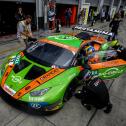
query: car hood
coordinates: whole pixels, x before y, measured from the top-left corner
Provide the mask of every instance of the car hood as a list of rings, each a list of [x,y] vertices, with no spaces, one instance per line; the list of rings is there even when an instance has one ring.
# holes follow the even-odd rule
[[[17,62],[17,64],[8,62],[6,69],[2,78],[1,85],[1,86],[8,94],[12,96],[16,99],[20,99],[23,96],[31,91],[36,89],[36,88],[40,87],[40,89],[48,87],[53,87],[58,85],[61,84],[61,79],[63,80],[64,77],[67,78],[69,82],[72,78],[72,77],[76,76],[73,71],[74,68],[72,69],[67,70],[63,69],[57,68],[46,67],[38,64],[29,60],[24,56],[22,57],[24,58],[20,58],[20,63]],[[71,77],[68,78],[69,74]],[[64,80],[67,81],[66,79]]]

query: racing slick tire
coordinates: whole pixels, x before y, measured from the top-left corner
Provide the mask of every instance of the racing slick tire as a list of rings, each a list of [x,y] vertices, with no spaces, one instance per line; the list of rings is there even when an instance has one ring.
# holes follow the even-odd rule
[[[67,102],[69,99],[70,101],[70,99],[73,95],[74,94],[76,89],[78,86],[78,82],[77,81],[79,80],[75,79],[74,79],[67,88],[64,94],[63,101],[63,102]]]

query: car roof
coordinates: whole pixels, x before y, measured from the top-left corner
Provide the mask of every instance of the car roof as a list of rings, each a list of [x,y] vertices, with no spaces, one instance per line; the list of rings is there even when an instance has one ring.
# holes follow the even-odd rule
[[[59,34],[61,35],[57,35],[49,36],[45,38],[40,39],[39,42],[43,42],[48,43],[61,47],[69,50],[76,53],[80,47],[82,42],[83,42],[83,40],[71,35],[65,34]]]
[[[60,35],[48,36],[47,39],[52,41],[56,41],[55,42],[70,46],[72,47],[79,48],[83,40],[74,36],[66,34],[62,34]]]

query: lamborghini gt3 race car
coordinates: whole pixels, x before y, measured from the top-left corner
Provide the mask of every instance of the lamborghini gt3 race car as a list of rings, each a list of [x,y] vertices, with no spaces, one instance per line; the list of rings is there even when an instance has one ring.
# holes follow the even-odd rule
[[[15,53],[7,58],[6,59],[1,67],[0,72],[0,83],[1,90],[15,101],[25,105],[33,109],[37,109],[48,112],[49,111],[54,111],[63,107],[64,101],[67,101],[73,94],[78,84],[76,79],[83,68],[84,64],[80,61],[80,57],[84,43],[82,39],[72,36],[63,34],[61,35],[49,36],[43,39],[40,39],[39,41],[23,51]],[[87,63],[93,75],[96,75],[103,79],[114,78],[125,72],[126,68],[126,61],[117,56],[113,59],[109,57],[118,52],[115,50],[99,51],[94,52],[94,58],[96,54],[99,58],[98,63]],[[98,42],[93,40],[92,43]],[[98,50],[100,50],[100,46]]]

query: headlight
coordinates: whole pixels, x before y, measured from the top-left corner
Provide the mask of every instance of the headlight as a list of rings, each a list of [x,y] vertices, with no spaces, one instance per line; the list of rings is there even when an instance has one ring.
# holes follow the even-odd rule
[[[52,87],[48,88],[47,88],[37,91],[30,92],[30,95],[33,96],[41,96],[48,92],[51,88]]]

